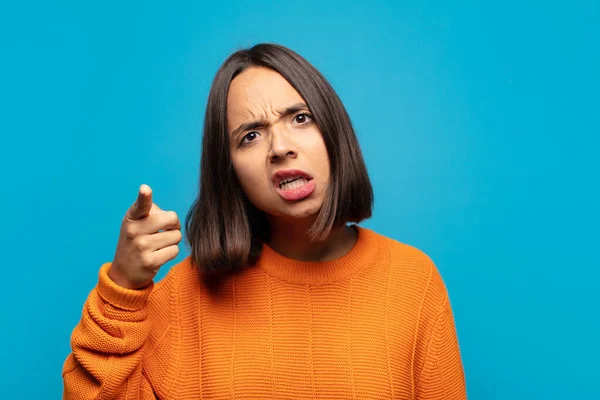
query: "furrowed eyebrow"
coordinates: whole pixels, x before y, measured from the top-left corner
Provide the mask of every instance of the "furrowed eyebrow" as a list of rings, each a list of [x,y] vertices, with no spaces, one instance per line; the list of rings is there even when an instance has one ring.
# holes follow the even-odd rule
[[[243,123],[235,129],[232,133],[232,137],[235,138],[241,133],[245,131],[255,129],[267,127],[269,125],[268,121],[264,120],[256,120],[244,123]],[[308,107],[305,103],[296,103],[276,112],[281,118],[282,118],[302,110],[309,111]]]
[[[278,114],[282,117],[295,113],[302,110],[309,111],[309,110],[308,106],[304,103],[300,102],[292,105],[282,110],[275,112]]]

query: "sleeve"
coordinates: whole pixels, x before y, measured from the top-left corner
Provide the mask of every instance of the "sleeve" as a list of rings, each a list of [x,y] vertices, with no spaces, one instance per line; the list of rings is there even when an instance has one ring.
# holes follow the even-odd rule
[[[417,400],[466,400],[466,387],[459,347],[451,306],[448,296],[446,295],[443,305],[434,326],[428,345],[424,363],[416,386]]]
[[[71,336],[71,351],[64,364],[62,373],[63,381],[63,399],[155,399],[151,388],[142,373],[142,361],[145,344],[149,336],[151,326],[146,307],[148,298],[153,288],[154,282],[141,290],[135,290],[123,288],[114,283],[107,274],[110,263],[104,263],[100,269],[98,285],[91,291],[84,305],[81,319],[74,329]]]

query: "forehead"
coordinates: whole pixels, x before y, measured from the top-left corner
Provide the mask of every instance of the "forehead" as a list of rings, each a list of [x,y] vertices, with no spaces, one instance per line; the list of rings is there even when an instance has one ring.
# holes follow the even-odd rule
[[[228,118],[251,118],[256,117],[292,104],[304,101],[300,95],[286,79],[282,75],[275,71],[264,67],[249,67],[233,79],[230,85],[227,100]]]

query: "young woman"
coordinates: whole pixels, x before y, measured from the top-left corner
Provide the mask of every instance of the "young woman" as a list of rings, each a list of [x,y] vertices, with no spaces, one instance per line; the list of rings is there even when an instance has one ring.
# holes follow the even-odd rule
[[[72,350],[63,368],[64,397],[76,399],[203,399],[245,398],[252,399],[466,399],[464,376],[449,298],[441,276],[430,258],[418,249],[354,224],[370,217],[374,194],[349,117],[335,92],[320,73],[297,53],[276,44],[262,44],[232,54],[217,72],[209,96],[205,118],[199,195],[186,218],[186,239],[192,254],[170,270],[164,279],[154,285],[153,278],[163,264],[176,257],[182,236],[177,215],[153,205],[149,186],[141,185],[137,200],[125,214],[114,260],[101,266],[98,283],[84,305],[82,318],[71,336]]]

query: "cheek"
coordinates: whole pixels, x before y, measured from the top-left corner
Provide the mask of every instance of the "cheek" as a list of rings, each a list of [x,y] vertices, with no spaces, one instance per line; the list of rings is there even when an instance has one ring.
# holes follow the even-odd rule
[[[318,167],[318,171],[321,176],[327,181],[329,177],[330,167],[330,162],[326,146],[321,136],[320,135],[313,149],[310,153],[313,157],[312,163]]]
[[[239,182],[243,190],[250,199],[256,198],[257,194],[265,190],[265,184],[264,179],[265,173],[264,168],[256,162],[251,162],[251,160],[243,158],[244,159],[232,159],[233,167]]]

